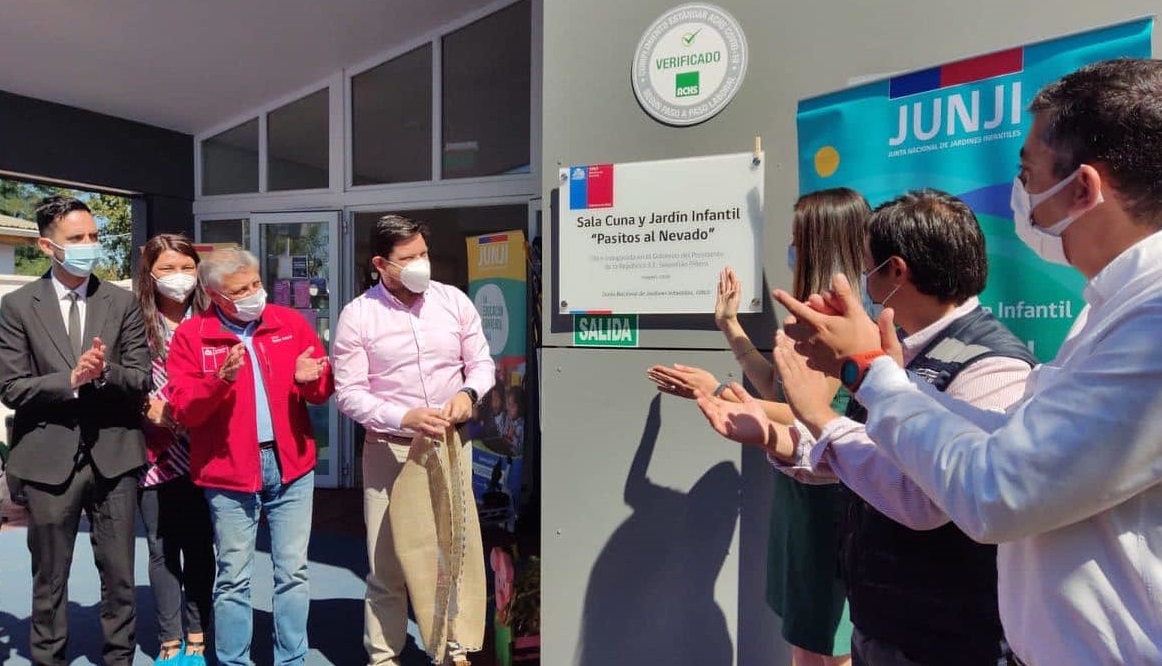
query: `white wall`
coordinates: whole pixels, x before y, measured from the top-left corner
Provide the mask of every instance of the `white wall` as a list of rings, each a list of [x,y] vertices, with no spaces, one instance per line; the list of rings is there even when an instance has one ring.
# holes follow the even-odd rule
[[[6,274],[14,272],[15,268],[15,246],[4,244],[0,246],[0,274]]]

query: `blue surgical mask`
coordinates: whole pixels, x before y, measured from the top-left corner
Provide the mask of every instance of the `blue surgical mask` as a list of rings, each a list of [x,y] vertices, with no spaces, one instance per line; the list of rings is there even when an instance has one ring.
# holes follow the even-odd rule
[[[63,252],[64,257],[63,261],[58,261],[64,270],[75,277],[82,278],[88,277],[102,257],[103,250],[99,243],[83,244],[73,244],[62,246],[50,240],[49,243]]]
[[[792,273],[796,270],[797,262],[797,250],[796,246],[792,244],[787,246],[787,266]]]
[[[898,284],[879,303],[873,301],[868,291],[867,280],[868,275],[878,272],[890,261],[891,256],[880,264],[869,271],[861,272],[860,279],[860,288],[865,310],[872,319],[877,321],[887,302],[898,290],[900,286]]]

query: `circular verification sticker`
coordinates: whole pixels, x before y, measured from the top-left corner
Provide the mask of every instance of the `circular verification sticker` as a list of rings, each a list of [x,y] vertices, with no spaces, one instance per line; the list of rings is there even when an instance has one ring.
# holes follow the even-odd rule
[[[660,122],[676,126],[690,126],[710,119],[728,105],[741,87],[747,66],[747,45],[745,36],[738,22],[722,8],[707,3],[690,3],[674,8],[657,19],[644,33],[637,47],[631,69],[632,86],[638,102],[647,113]]]

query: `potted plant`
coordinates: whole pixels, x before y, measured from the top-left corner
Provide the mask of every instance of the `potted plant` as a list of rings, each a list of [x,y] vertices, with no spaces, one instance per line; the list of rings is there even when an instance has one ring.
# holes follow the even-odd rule
[[[515,569],[512,556],[507,550],[497,547],[491,551],[490,558],[494,572],[496,596],[495,635],[497,662],[503,666],[540,664],[540,563],[538,557],[532,556],[522,562],[514,578]]]

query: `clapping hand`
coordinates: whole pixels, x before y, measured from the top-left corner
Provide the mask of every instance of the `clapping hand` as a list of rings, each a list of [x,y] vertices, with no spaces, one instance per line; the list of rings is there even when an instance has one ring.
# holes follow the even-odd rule
[[[774,359],[782,381],[783,392],[796,417],[811,429],[816,438],[825,425],[837,416],[831,409],[832,399],[839,387],[838,381],[808,367],[806,358],[796,352],[794,342],[780,330],[776,336],[776,348],[774,352]]]
[[[741,286],[736,274],[731,268],[727,267],[720,273],[717,285],[714,319],[720,330],[726,322],[736,319],[740,298]]]
[[[168,402],[157,397],[152,397],[148,399],[146,409],[146,417],[153,425],[173,429],[177,427],[177,425],[172,418]]]
[[[795,350],[807,358],[808,366],[832,376],[837,376],[842,359],[852,355],[882,348],[881,333],[876,324],[868,317],[845,275],[838,273],[832,277],[832,289],[824,295],[813,295],[805,302],[799,301],[781,289],[774,292],[775,299],[792,313],[785,323],[785,332],[795,343]]]
[[[695,399],[694,391],[699,390],[708,395],[713,393],[718,385],[717,379],[710,372],[696,367],[676,364],[671,367],[663,365],[655,365],[647,370],[647,378],[658,386],[659,391],[687,399]]]
[[[739,402],[731,402],[697,390],[696,395],[698,406],[713,429],[722,436],[743,444],[759,447],[785,460],[793,457],[796,445],[797,431],[784,425],[771,421],[760,403],[750,396],[741,385],[736,382],[727,387],[738,398]]]
[[[307,383],[316,381],[322,377],[328,362],[328,358],[325,355],[317,358],[312,357],[315,348],[311,345],[297,357],[294,378],[296,383]]]
[[[70,375],[71,385],[74,389],[84,384],[100,378],[106,369],[105,356],[106,348],[100,338],[93,338],[90,348],[82,353]]]
[[[217,375],[221,380],[229,382],[235,381],[238,372],[241,367],[246,351],[244,344],[238,343],[231,348],[224,363],[218,371]]]

